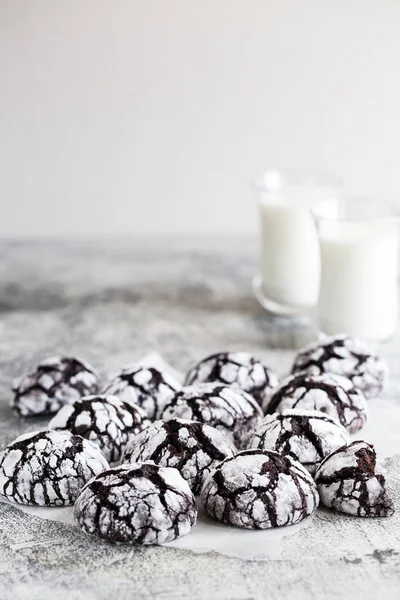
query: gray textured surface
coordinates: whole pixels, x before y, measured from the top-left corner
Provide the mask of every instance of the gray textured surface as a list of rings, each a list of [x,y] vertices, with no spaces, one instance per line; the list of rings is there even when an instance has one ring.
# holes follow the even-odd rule
[[[178,369],[185,369],[195,360],[209,352],[224,349],[247,349],[266,359],[281,372],[287,368],[295,348],[310,335],[307,330],[265,315],[252,298],[250,283],[256,264],[254,244],[246,239],[233,240],[133,242],[90,242],[33,244],[3,243],[0,248],[0,448],[23,431],[35,429],[46,421],[22,422],[11,416],[8,405],[11,380],[43,357],[58,352],[75,352],[86,358],[103,372],[111,371],[151,350],[157,350]],[[144,598],[179,599],[249,599],[329,598],[398,599],[400,595],[400,523],[399,510],[392,519],[364,520],[341,516],[321,510],[312,521],[295,535],[284,539],[278,556],[264,560],[244,561],[214,553],[200,554],[169,548],[138,548],[114,547],[86,537],[69,526],[32,517],[0,503],[0,600]],[[393,374],[387,395],[388,402],[397,397],[400,386],[399,359],[399,335],[383,347]],[[400,447],[399,453],[386,461],[387,476],[397,508],[400,500]]]

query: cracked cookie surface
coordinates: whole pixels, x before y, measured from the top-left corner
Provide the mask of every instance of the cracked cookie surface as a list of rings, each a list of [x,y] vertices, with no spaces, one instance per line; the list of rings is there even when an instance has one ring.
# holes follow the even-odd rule
[[[382,391],[388,379],[389,371],[387,363],[379,356],[370,351],[365,343],[345,335],[335,335],[311,344],[298,352],[292,368],[292,373],[305,372],[311,375],[318,375],[324,373],[333,373],[345,376],[351,380],[357,388],[361,389],[367,398],[375,397]]]
[[[320,411],[306,410],[285,410],[281,413],[276,413],[266,416],[256,430],[249,443],[247,448],[255,448],[263,450],[272,450],[284,455],[288,455],[299,462],[313,475],[321,461],[338,448],[349,443],[350,439],[348,432],[338,421]]]
[[[333,374],[326,374],[313,376],[305,374],[294,375],[283,381],[265,408],[265,413],[270,414],[277,412],[281,412],[286,409],[317,410],[323,412],[337,420],[351,433],[358,432],[367,420],[367,403],[362,391],[355,387],[351,381],[345,377]]]
[[[173,377],[168,373],[164,372],[152,367],[144,367],[136,365],[122,369],[106,386],[102,393],[116,395],[123,401],[137,405],[145,411],[149,419],[153,421],[159,418],[165,406],[176,392],[182,388],[181,384]]]
[[[363,441],[356,441],[348,445],[338,449],[323,461],[316,472],[315,479],[322,504],[337,511],[361,517],[384,517],[391,516],[394,512],[393,503],[386,490],[384,475],[375,474],[376,454],[373,446]]]
[[[66,404],[71,404],[83,396],[97,392],[99,384],[99,377],[95,370],[85,361],[76,357],[57,356],[43,360],[37,367],[35,371],[19,379],[13,386],[13,397],[11,401],[11,408],[22,417],[55,413]]]
[[[299,463],[288,456],[284,456],[272,451],[246,450],[233,457],[225,460],[207,477],[201,493],[201,502],[209,516],[218,521],[226,524],[249,529],[264,529],[294,524],[300,522],[314,513],[318,505],[319,499],[315,484],[309,472]]]
[[[239,448],[245,447],[251,433],[261,420],[262,414],[261,408],[253,398],[245,392],[216,383],[205,383],[184,388],[174,396],[161,414],[161,418],[165,421],[175,418],[189,419],[207,424],[223,432]]]
[[[116,543],[143,544],[159,544],[171,541],[190,532],[197,519],[197,505],[189,486],[176,469],[162,467],[149,463],[135,464],[129,465],[125,464],[105,471],[92,480],[84,487],[75,504],[74,511],[75,520],[84,532],[97,535],[103,539]]]
[[[199,383],[216,382],[241,389],[251,395],[261,405],[265,399],[269,397],[278,384],[278,377],[275,371],[258,360],[250,354],[246,352],[220,352],[207,357],[202,360],[188,372],[185,381],[185,385],[187,386]]]
[[[0,454],[0,495],[21,504],[43,506],[65,506],[73,504],[83,486],[93,477],[109,467],[107,460],[98,448],[88,441],[67,431],[60,431],[50,430],[22,435],[4,449]]]
[[[206,477],[214,467],[226,458],[234,455],[237,451],[233,444],[227,439],[223,433],[214,428],[199,422],[181,419],[172,419],[167,422],[159,421],[155,422],[133,438],[126,449],[124,456],[124,462],[135,462],[152,461],[162,466],[176,468],[188,483],[194,494],[198,494]]]
[[[126,446],[132,437],[150,423],[145,412],[137,406],[124,402],[114,395],[102,395],[100,396],[85,396],[72,405],[64,406],[53,418],[48,425],[49,429],[68,430],[87,439],[99,447],[109,462],[115,462],[120,460]]]

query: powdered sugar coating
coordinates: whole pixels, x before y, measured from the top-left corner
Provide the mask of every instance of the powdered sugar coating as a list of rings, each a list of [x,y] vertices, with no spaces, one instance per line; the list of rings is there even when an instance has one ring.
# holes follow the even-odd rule
[[[282,383],[265,408],[267,413],[281,412],[286,409],[317,410],[323,412],[337,420],[352,434],[362,428],[367,418],[367,403],[362,391],[355,387],[349,379],[335,374],[326,374],[311,376],[304,374],[298,374],[288,378]]]
[[[15,412],[24,417],[45,414],[55,413],[66,404],[71,404],[83,396],[97,392],[99,383],[99,377],[95,370],[85,361],[76,357],[55,356],[42,361],[38,366],[35,371],[23,377],[13,385],[14,396],[11,401],[11,406]]]
[[[379,474],[375,474],[376,454],[373,446],[363,441],[356,441],[351,444],[338,449],[323,461],[317,471],[315,479],[322,503],[329,508],[345,513],[362,517],[384,517],[392,515],[394,511],[393,503],[386,490],[384,477]]]
[[[100,448],[106,458],[110,462],[120,461],[123,452],[130,439],[150,423],[145,412],[137,406],[129,404],[112,395],[92,396],[83,397],[72,405],[64,406],[53,418],[48,425],[49,429],[57,429],[68,430],[89,440]]]
[[[176,469],[161,467],[151,463],[124,465],[110,469],[94,478],[84,487],[75,504],[74,511],[75,520],[84,532],[97,535],[110,542],[136,544],[160,544],[171,541],[190,532],[197,519],[197,508],[195,499],[187,483]]]
[[[363,391],[365,397],[370,398],[377,396],[385,386],[389,375],[389,369],[387,363],[379,356],[372,352],[364,342],[343,334],[327,337],[322,340],[311,344],[298,352],[292,368],[292,373],[305,372],[311,375],[317,375],[323,373],[333,373],[345,376],[351,380],[355,386]]]
[[[122,400],[129,403],[137,405],[145,411],[149,419],[153,421],[159,418],[164,408],[175,392],[183,388],[178,381],[168,373],[164,372],[152,367],[144,367],[136,365],[122,369],[106,386],[102,393],[116,395]]]
[[[256,401],[248,393],[216,383],[206,383],[184,388],[174,396],[164,410],[161,416],[163,420],[168,421],[173,418],[180,418],[198,421],[209,425],[223,432],[239,448],[245,447],[251,433],[261,420],[262,412]]]
[[[109,467],[108,462],[97,446],[79,436],[74,435],[68,431],[56,431],[52,430],[25,434],[19,437],[5,448],[0,455],[0,495],[21,504],[44,506],[60,506],[73,504],[83,486],[94,476],[100,473]]]
[[[185,380],[185,385],[187,386],[199,383],[216,382],[238,388],[249,393],[261,405],[264,400],[269,397],[278,384],[278,377],[275,371],[258,360],[250,354],[246,352],[221,352],[207,357],[194,366],[188,373]]]
[[[234,455],[237,451],[233,444],[228,441],[223,433],[214,428],[199,422],[181,419],[172,419],[168,422],[156,421],[132,439],[125,452],[124,462],[135,462],[152,461],[162,466],[176,468],[188,483],[194,494],[199,494],[205,478],[216,465],[226,458]]]
[[[281,413],[275,413],[266,416],[254,433],[247,447],[265,450],[272,450],[297,460],[313,475],[321,461],[339,447],[350,442],[350,436],[346,429],[336,420],[326,414],[319,411],[307,410],[285,410]]]
[[[249,529],[264,529],[294,524],[299,522],[313,514],[318,505],[319,499],[315,484],[310,474],[302,465],[288,456],[283,456],[273,451],[247,450],[221,462],[206,480],[201,493],[201,501],[207,513],[214,519],[226,524]]]

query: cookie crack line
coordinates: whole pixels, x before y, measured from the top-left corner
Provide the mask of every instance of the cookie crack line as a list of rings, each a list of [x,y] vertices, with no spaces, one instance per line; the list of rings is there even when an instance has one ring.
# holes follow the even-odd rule
[[[335,451],[322,462],[316,473],[315,479],[322,503],[329,508],[349,514],[361,517],[384,517],[391,516],[394,511],[393,503],[386,490],[384,476],[375,473],[376,455],[373,446],[363,441],[356,441]]]
[[[245,450],[233,457],[225,459],[208,477],[201,492],[201,501],[207,513],[215,520],[232,525],[255,529],[283,526],[301,521],[309,516],[316,510],[318,503],[318,494],[313,480],[308,472],[296,461],[272,451],[252,450]]]
[[[26,417],[56,412],[61,406],[71,403],[80,397],[98,391],[99,377],[93,368],[87,363],[79,358],[58,356],[46,360],[39,364],[35,371],[21,378],[18,383],[13,386],[13,397],[11,401],[11,406],[14,411],[21,416]]]
[[[300,374],[292,376],[285,381],[272,397],[266,409],[267,415],[285,409],[307,408],[325,412],[331,416],[336,416],[342,425],[350,432],[358,431],[363,425],[367,418],[366,401],[362,391],[356,388],[350,380],[342,376],[333,374],[315,375]]]
[[[221,383],[235,389],[241,389],[249,394],[261,405],[264,400],[269,396],[278,383],[278,377],[274,370],[264,364],[248,353],[244,352],[220,352],[209,356],[203,359],[188,372],[185,379],[185,386],[189,386],[194,384],[210,382],[215,383]]]
[[[322,342],[313,343],[298,352],[292,367],[292,374],[303,372],[311,375],[327,373],[334,373],[346,376],[358,387],[362,390],[367,398],[372,398],[378,395],[384,387],[388,378],[389,371],[387,363],[380,357],[372,352],[364,343],[359,340],[351,338],[345,335],[335,335],[321,341]]]
[[[94,534],[113,542],[139,544],[151,544],[171,541],[189,532],[197,517],[197,505],[188,485],[175,469],[164,468],[151,463],[131,464],[110,469],[89,482],[83,489],[75,505],[74,513],[77,523],[86,533]]]
[[[228,456],[233,456],[237,449],[225,439],[223,434],[214,428],[202,423],[191,420],[179,419],[172,419],[166,422],[157,421],[135,436],[126,449],[124,456],[124,461],[133,463],[151,460],[162,466],[176,468],[187,481],[194,493],[199,493],[204,479],[211,469]]]
[[[0,493],[6,497],[18,503],[43,506],[56,506],[73,504],[80,490],[89,479],[108,467],[106,459],[98,449],[79,436],[74,435],[69,432],[60,432],[48,430],[19,437],[0,454]]]
[[[87,439],[99,447],[109,461],[114,462],[121,459],[123,451],[131,438],[150,423],[145,413],[137,406],[127,403],[112,395],[84,396],[71,406],[63,407],[49,423],[49,429],[68,430]]]

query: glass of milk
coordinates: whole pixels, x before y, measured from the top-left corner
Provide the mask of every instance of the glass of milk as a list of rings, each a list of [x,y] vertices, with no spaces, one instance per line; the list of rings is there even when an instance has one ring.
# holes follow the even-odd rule
[[[324,199],[334,196],[337,188],[338,182],[332,175],[301,172],[284,173],[276,171],[267,171],[256,184],[259,201],[259,208],[261,231],[261,247],[260,270],[253,282],[255,295],[264,308],[275,314],[297,316],[306,315],[317,304],[320,274],[320,254],[318,237],[314,221],[310,210]]]
[[[390,337],[395,331],[398,319],[398,250],[399,234],[398,227],[400,208],[389,202],[357,198],[326,199],[312,210],[315,220],[319,238],[321,262],[321,278],[317,312],[317,321],[320,331],[327,334],[345,333],[374,342],[382,341]]]

